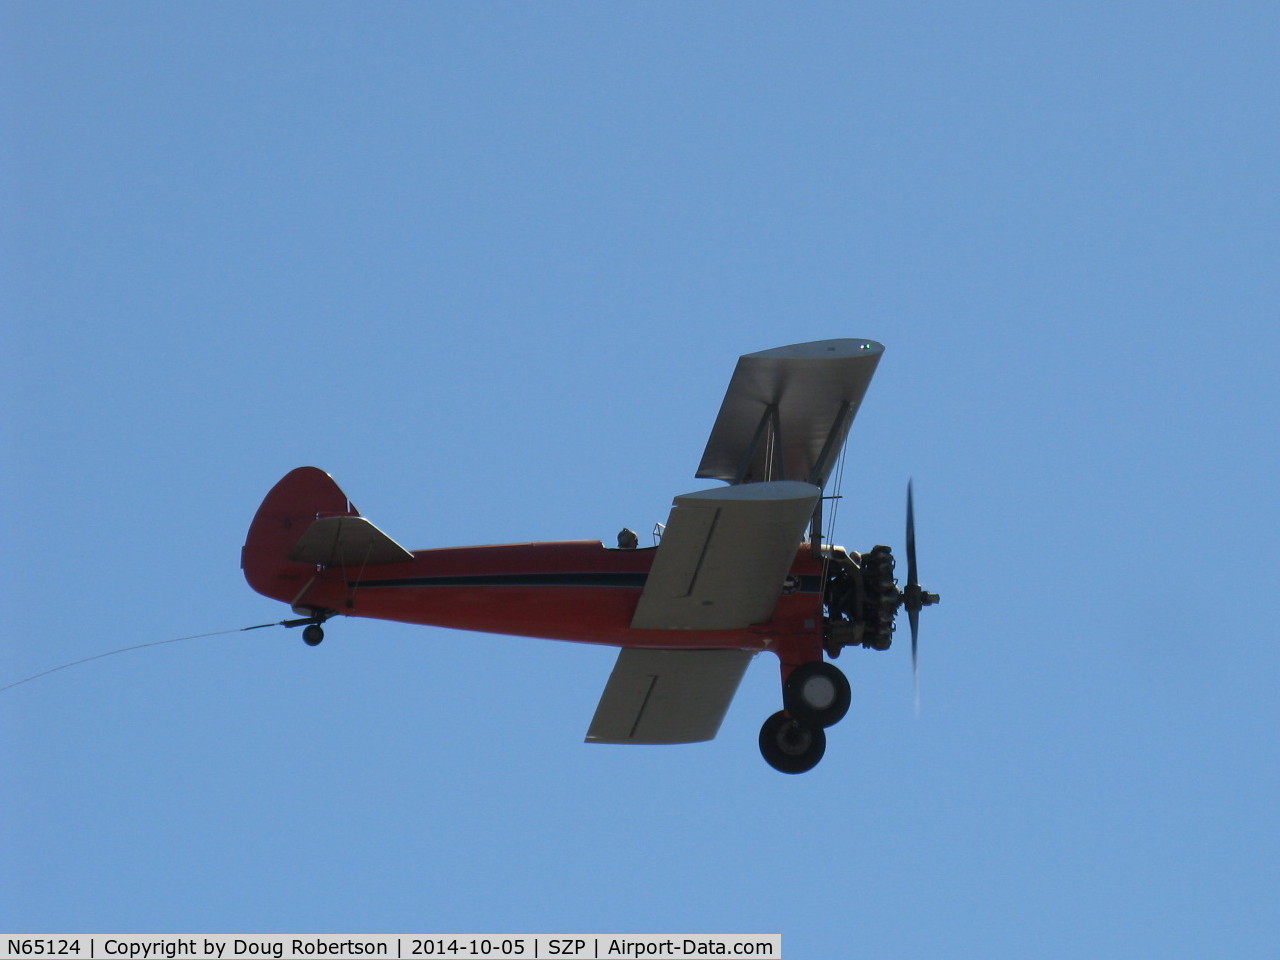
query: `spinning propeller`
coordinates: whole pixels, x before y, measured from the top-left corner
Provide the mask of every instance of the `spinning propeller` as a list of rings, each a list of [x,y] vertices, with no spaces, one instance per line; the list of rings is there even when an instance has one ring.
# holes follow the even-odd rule
[[[901,605],[907,610],[911,633],[913,681],[915,688],[918,708],[918,653],[919,613],[922,607],[938,603],[940,599],[939,595],[923,590],[918,579],[915,537],[912,483],[909,480],[907,496],[906,533],[907,567],[907,582],[902,591]]]

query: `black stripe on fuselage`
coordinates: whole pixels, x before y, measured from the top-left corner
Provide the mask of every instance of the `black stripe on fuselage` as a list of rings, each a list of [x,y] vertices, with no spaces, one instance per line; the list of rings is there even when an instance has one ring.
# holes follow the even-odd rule
[[[535,587],[554,586],[589,587],[644,588],[648,575],[644,572],[557,572],[541,573],[449,575],[349,581],[348,586],[354,588],[466,587]],[[798,592],[817,593],[820,588],[820,578],[812,576],[800,577]]]
[[[395,587],[445,587],[568,586],[641,588],[646,584],[647,572],[608,573],[594,572],[559,572],[554,573],[533,573],[431,576],[375,580],[351,581],[348,586],[360,588]]]

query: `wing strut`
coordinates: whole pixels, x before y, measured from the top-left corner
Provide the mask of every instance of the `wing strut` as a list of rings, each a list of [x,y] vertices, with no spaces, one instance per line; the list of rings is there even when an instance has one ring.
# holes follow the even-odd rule
[[[750,444],[744,452],[732,483],[737,484],[744,483],[762,439],[768,429],[773,446],[773,452],[781,448],[781,432],[778,405],[772,402],[765,409],[760,419]],[[774,458],[767,455],[765,473],[762,479],[767,481],[773,478]]]
[[[819,455],[805,481],[816,486],[822,486],[829,473],[829,462],[833,456],[842,445],[843,440],[847,433],[848,427],[845,422],[851,408],[851,403],[846,399],[841,405]]]

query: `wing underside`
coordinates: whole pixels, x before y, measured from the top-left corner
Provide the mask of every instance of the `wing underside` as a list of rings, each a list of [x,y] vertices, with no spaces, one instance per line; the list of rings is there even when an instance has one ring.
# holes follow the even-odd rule
[[[754,652],[742,650],[663,650],[628,648],[621,650],[585,738],[589,742],[647,744],[683,743],[710,740],[715,736]]]
[[[870,340],[836,339],[791,345],[741,356],[737,364],[696,475],[735,484],[784,479],[802,481],[823,487],[844,444],[849,429],[883,351],[882,345]]]

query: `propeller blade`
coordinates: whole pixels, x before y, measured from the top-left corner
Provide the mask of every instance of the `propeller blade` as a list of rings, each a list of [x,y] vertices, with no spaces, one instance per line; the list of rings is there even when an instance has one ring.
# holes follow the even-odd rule
[[[919,622],[919,607],[908,608],[908,614],[911,632],[912,648],[912,661],[913,677],[918,677],[918,644]]]
[[[920,714],[920,695],[918,665],[918,629],[919,609],[911,609],[909,613],[912,637],[912,656],[914,709],[917,719]]]
[[[918,659],[919,615],[922,604],[921,590],[918,581],[913,500],[913,483],[909,479],[907,495],[906,546],[908,566],[907,575],[907,583],[904,590],[904,605],[907,610],[910,627],[914,701],[917,715],[920,709]]]
[[[907,578],[907,586],[918,585],[913,502],[913,484],[909,479],[907,495],[906,543],[908,565]]]

